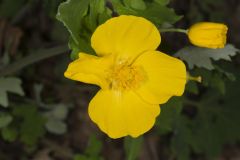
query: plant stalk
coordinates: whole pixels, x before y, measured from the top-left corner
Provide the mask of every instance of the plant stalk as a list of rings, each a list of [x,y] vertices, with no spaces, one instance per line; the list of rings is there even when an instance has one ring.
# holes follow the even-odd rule
[[[177,28],[162,28],[164,29],[159,29],[160,32],[178,32],[187,34],[188,32],[188,30]]]
[[[67,45],[63,45],[55,47],[48,49],[42,49],[38,51],[36,52],[38,53],[30,54],[30,55],[23,58],[15,62],[4,67],[0,70],[0,77],[10,75],[14,73],[19,70],[23,69],[23,68],[28,66],[32,64],[48,58],[64,53],[68,51],[69,49]]]

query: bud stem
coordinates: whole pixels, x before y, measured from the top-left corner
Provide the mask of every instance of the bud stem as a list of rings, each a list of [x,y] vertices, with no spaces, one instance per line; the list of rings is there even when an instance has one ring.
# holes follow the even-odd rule
[[[187,34],[188,32],[188,30],[177,28],[162,28],[164,29],[159,29],[161,33],[162,32],[178,32]]]

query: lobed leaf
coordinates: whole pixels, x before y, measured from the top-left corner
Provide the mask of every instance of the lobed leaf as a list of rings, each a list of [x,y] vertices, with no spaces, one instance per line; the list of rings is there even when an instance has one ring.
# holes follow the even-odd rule
[[[10,127],[5,127],[1,130],[1,134],[3,138],[3,139],[9,142],[11,142],[15,141],[18,135],[18,132],[16,128]]]
[[[88,8],[90,1],[91,0],[68,0],[65,2],[60,4],[57,15],[57,19],[63,23],[65,25],[74,41],[77,45],[80,45],[80,32],[82,27],[81,25],[83,17],[87,14]]]
[[[231,44],[227,44],[224,48],[220,49],[215,49],[201,48],[192,46],[186,47],[178,51],[175,55],[177,57],[187,62],[189,69],[193,69],[195,67],[193,66],[205,68],[209,70],[213,70],[214,68],[214,64],[213,66],[212,60],[219,61],[217,60],[222,60],[231,61],[231,57],[236,55],[239,50],[232,45]]]
[[[46,123],[46,127],[48,131],[55,134],[60,134],[58,135],[66,133],[67,129],[67,125],[63,122],[60,120],[59,120],[55,119],[57,120],[51,119]]]
[[[161,116],[158,117],[156,122],[157,130],[160,134],[165,134],[173,131],[174,127],[174,124],[176,120],[180,114],[183,106],[182,101],[182,99],[178,97],[172,97],[167,103],[162,105],[161,108]]]
[[[69,32],[71,36],[69,40],[69,47],[72,51],[71,56],[72,59],[77,59],[78,57],[79,52],[84,52],[90,54],[95,54],[95,53],[91,46],[90,41],[91,36],[97,26],[101,24],[111,17],[111,12],[105,5],[105,0],[68,0],[60,5],[58,10],[57,19],[63,23],[65,25]]]
[[[8,106],[8,102],[7,93],[8,92],[14,93],[22,96],[24,95],[24,92],[21,86],[21,80],[19,78],[13,77],[1,78],[0,76],[0,105],[5,106],[3,107],[7,107]]]
[[[6,126],[10,124],[13,119],[11,115],[2,113],[0,115],[0,128],[6,127]]]
[[[24,143],[30,146],[35,144],[41,136],[42,137],[45,133],[45,131],[44,126],[46,122],[45,118],[38,112],[37,113],[37,108],[34,106],[24,105],[20,105],[22,106],[18,106],[14,107],[13,112],[14,117],[22,120],[20,124],[19,123],[20,131],[19,129],[20,140]]]
[[[181,16],[176,15],[173,9],[171,9],[164,5],[168,4],[167,3],[167,1],[163,2],[163,0],[161,5],[160,3],[162,2],[145,2],[146,7],[143,7],[143,3],[141,7],[134,7],[132,6],[132,2],[131,0],[123,1],[126,3],[122,3],[118,0],[112,0],[113,5],[116,12],[121,15],[123,14],[128,15],[132,15],[144,17],[156,24],[154,25],[160,26],[167,23],[170,24],[172,24],[176,22],[181,19]]]

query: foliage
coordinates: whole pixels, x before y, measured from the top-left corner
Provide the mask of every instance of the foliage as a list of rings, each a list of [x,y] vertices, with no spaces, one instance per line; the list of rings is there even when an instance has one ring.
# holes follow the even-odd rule
[[[138,155],[138,154],[140,151],[143,141],[143,137],[135,138],[126,137],[124,140],[124,147],[127,157],[128,160],[133,160],[137,159]]]
[[[91,97],[95,90],[88,86],[75,84],[65,80],[62,75],[67,64],[68,56],[50,59],[26,68],[23,72],[19,66],[14,66],[14,61],[22,63],[21,58],[32,52],[30,59],[40,60],[44,54],[52,55],[63,49],[51,50],[40,49],[41,53],[37,54],[35,52],[41,46],[52,46],[59,43],[68,43],[71,53],[71,58],[76,59],[79,52],[84,52],[95,54],[90,44],[91,36],[95,29],[111,17],[126,14],[141,16],[147,18],[159,28],[171,27],[180,20],[179,26],[187,26],[199,21],[209,21],[224,22],[229,14],[221,10],[231,3],[223,0],[215,1],[208,0],[185,2],[165,0],[66,0],[0,0],[0,17],[9,23],[0,21],[0,121],[1,143],[0,159],[38,159],[35,157],[45,157],[41,159],[103,160],[110,149],[129,159],[137,159],[141,150],[147,147],[144,142],[150,137],[158,137],[167,144],[162,144],[159,140],[155,141],[157,151],[162,150],[166,151],[168,159],[188,160],[200,157],[211,160],[217,158],[223,152],[225,145],[234,145],[240,142],[239,117],[240,110],[238,103],[240,79],[239,70],[239,49],[228,43],[224,49],[209,49],[186,46],[176,52],[175,56],[186,62],[190,76],[202,76],[202,84],[191,80],[187,83],[185,93],[182,97],[174,97],[165,104],[161,105],[161,114],[157,119],[155,129],[145,136],[135,139],[127,137],[123,140],[115,141],[104,137],[90,125],[82,110],[86,109],[87,102],[78,100]],[[19,41],[20,46],[16,45],[16,53],[11,53],[7,42],[12,42],[13,38],[6,39],[3,33],[8,30],[4,28],[9,25],[16,27],[25,34],[22,39],[16,37],[15,41]],[[177,15],[170,6],[183,2],[187,9],[184,16]],[[1,76],[2,70],[13,65],[17,72],[9,72],[8,76]],[[173,46],[178,46],[175,33],[173,38],[164,33],[162,37],[170,38]],[[230,37],[232,42],[237,44],[238,40]],[[169,44],[162,43],[160,47],[164,48]],[[177,47],[173,47],[169,52],[175,52]],[[50,139],[53,143],[44,143]],[[12,31],[7,35],[17,34]],[[59,22],[55,19],[56,12]],[[64,33],[69,32],[69,37]],[[185,43],[179,42],[180,46]],[[77,106],[72,109],[72,105]]]
[[[5,123],[8,123],[3,126],[2,132],[2,136],[5,140],[9,141],[13,141],[19,136],[20,141],[28,145],[32,145],[36,143],[38,139],[44,135],[45,131],[44,127],[45,121],[44,117],[40,114],[37,112],[36,107],[27,105],[24,105],[20,106],[14,107],[12,112],[13,118],[11,117],[5,117]]]
[[[9,92],[17,94],[23,96],[24,94],[24,93],[21,87],[21,80],[17,78],[11,77],[7,77],[9,78],[0,78],[0,105],[5,106],[3,107],[7,107],[8,105],[8,101],[7,92]]]
[[[67,126],[65,122],[64,121],[66,118],[68,113],[68,109],[66,105],[62,104],[59,104],[51,106],[52,109],[44,113],[48,120],[46,124],[46,129],[50,132],[56,134],[64,134],[67,130]]]
[[[236,49],[233,45],[228,44],[222,49],[211,49],[194,47],[190,46],[191,47],[186,47],[180,50],[176,53],[176,56],[187,62],[190,69],[193,69],[195,65],[197,67],[202,67],[213,71],[214,67],[211,61],[212,58],[215,61],[222,60],[231,61],[231,57],[236,55],[239,51],[240,50]]]
[[[170,24],[172,24],[179,20],[181,17],[182,16],[177,16],[173,10],[165,6],[168,4],[168,1],[164,0],[158,0],[155,2],[151,2],[142,0],[138,1],[134,0],[122,0],[124,1],[118,0],[112,0],[112,1],[114,8],[118,14],[127,14],[139,16],[144,17],[150,20],[158,26],[160,26],[167,23]]]
[[[88,0],[82,1],[74,0],[70,0],[61,4],[58,11],[57,18],[59,20],[66,26],[71,36],[70,38],[69,45],[72,51],[72,55],[70,56],[74,59],[77,58],[79,51],[90,53],[94,54],[94,52],[90,45],[90,37],[95,28],[106,20],[111,17],[110,15],[111,13],[109,9],[105,7],[105,1],[103,0]],[[75,21],[72,21],[72,17],[74,17]]]
[[[0,128],[3,128],[10,124],[12,120],[13,119],[11,115],[5,113],[1,113],[0,116]]]
[[[36,107],[32,106],[19,106],[15,108],[14,107],[13,114],[16,118],[17,121],[22,121],[22,123],[18,124],[20,128],[20,133],[19,131],[20,139],[21,141],[29,145],[35,144],[37,140],[44,135],[44,127],[45,119],[37,112]],[[39,125],[34,125],[37,124]]]
[[[102,148],[102,144],[101,141],[100,141],[95,137],[97,136],[92,135],[89,140],[89,142],[87,147],[84,153],[85,154],[77,154],[74,156],[74,160],[103,160],[103,158],[99,156],[100,152]]]
[[[131,0],[124,0],[123,2],[119,0],[115,0],[111,1],[114,7],[114,11],[107,7],[104,0],[89,0],[83,1],[73,0],[69,0],[69,1],[62,3],[59,7],[57,18],[59,20],[63,23],[68,30],[71,36],[69,42],[69,46],[72,51],[71,55],[72,59],[76,59],[78,55],[79,51],[95,54],[93,50],[90,45],[90,41],[91,35],[97,26],[103,23],[108,19],[116,12],[118,14],[128,14],[140,16],[145,17],[151,20],[155,23],[160,26],[165,23],[172,24],[181,18],[175,14],[173,10],[166,7],[167,1],[159,1],[152,3],[146,2],[142,0],[141,1]],[[73,22],[72,17],[75,17],[74,20]]]
[[[215,91],[210,90],[202,96],[200,100],[194,101],[187,97],[186,96],[182,102],[179,98],[174,98],[170,100],[167,104],[162,107],[162,115],[159,117],[157,125],[160,134],[165,134],[173,132],[173,136],[171,141],[171,145],[173,152],[180,160],[192,159],[189,157],[191,152],[192,151],[199,154],[205,154],[208,159],[212,159],[220,154],[225,144],[233,144],[240,140],[239,139],[240,131],[237,126],[240,122],[238,117],[239,109],[238,105],[235,101],[239,91],[232,92],[233,86],[239,85],[239,80],[233,84],[228,85],[226,95],[221,95]],[[193,115],[186,114],[185,112],[194,112]]]

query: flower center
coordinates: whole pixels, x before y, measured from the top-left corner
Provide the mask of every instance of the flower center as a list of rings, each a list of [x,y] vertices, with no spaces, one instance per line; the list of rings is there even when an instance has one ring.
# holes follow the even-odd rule
[[[145,76],[143,68],[140,66],[136,66],[130,65],[126,62],[122,62],[114,66],[110,69],[109,75],[110,87],[111,89],[120,90],[125,90],[134,89],[138,88],[143,81],[144,81],[146,76]]]

